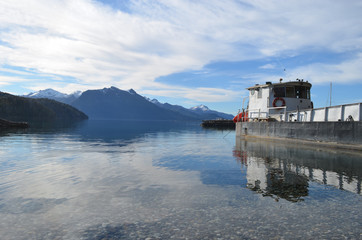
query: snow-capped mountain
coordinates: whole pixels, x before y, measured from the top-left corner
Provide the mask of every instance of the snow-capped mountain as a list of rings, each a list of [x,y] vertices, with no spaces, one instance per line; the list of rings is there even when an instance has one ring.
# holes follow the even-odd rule
[[[178,105],[174,105],[167,103],[161,103],[156,99],[152,99],[145,98],[149,101],[160,107],[179,113],[180,113],[189,117],[202,120],[211,119],[217,119],[221,118],[226,119],[231,119],[234,117],[233,115],[211,110],[206,106],[204,105],[199,105],[188,109]]]
[[[33,92],[27,95],[25,95],[25,97],[36,98],[48,98],[52,99],[53,98],[64,98],[68,96],[67,94],[61,93],[55,90],[51,89],[44,89],[46,90],[42,90],[35,92]]]
[[[215,118],[231,119],[234,117],[233,115],[224,113],[209,109],[208,107],[202,104],[191,108],[190,109],[190,110],[202,116],[208,116],[212,117],[213,116],[218,116]],[[213,118],[207,118],[210,119],[215,119]]]
[[[201,105],[188,109],[178,105],[174,105],[167,103],[162,103],[155,99],[151,99],[141,96],[133,88],[126,91],[113,87],[94,90],[90,90],[83,92],[78,91],[71,94],[65,94],[52,89],[47,89],[25,95],[24,97],[35,98],[46,98],[69,104],[83,111],[91,118],[116,119],[143,119],[146,114],[148,119],[160,120],[195,120],[216,119],[220,118],[229,119],[233,119],[232,115],[210,110],[206,105]]]
[[[198,112],[206,112],[211,110],[206,106],[202,104],[191,108],[190,109],[190,110]]]
[[[55,100],[61,102],[69,104],[78,98],[82,93],[81,91],[77,91],[71,94],[67,94],[59,92],[53,89],[44,89],[46,90],[42,90],[35,92],[29,93],[28,95],[24,95],[24,97],[35,98],[46,98]]]
[[[112,86],[111,88],[106,88],[95,90],[90,90],[86,91],[77,99],[71,103],[71,105],[84,112],[92,119],[111,119],[134,120],[142,120],[146,121],[153,120],[196,120],[185,115],[162,108],[149,101],[145,98],[138,94],[133,90],[125,91]]]
[[[153,100],[148,100],[151,102],[157,105],[161,104],[163,103],[161,103],[156,99],[151,99]]]
[[[136,91],[131,88],[131,89],[128,90],[129,93],[135,95],[133,94],[137,94]]]
[[[75,91],[75,92],[73,92],[72,94],[70,94],[70,96],[78,97],[77,98],[80,97],[80,95],[82,94],[82,91]],[[68,96],[69,96],[69,95]]]

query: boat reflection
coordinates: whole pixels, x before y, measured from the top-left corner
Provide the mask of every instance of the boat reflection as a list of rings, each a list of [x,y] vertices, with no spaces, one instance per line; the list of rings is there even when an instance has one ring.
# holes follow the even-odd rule
[[[339,189],[361,194],[362,166],[361,156],[357,155],[342,153],[335,150],[323,151],[298,145],[298,147],[285,144],[259,140],[249,141],[237,140],[234,155],[246,170],[247,187],[252,190],[267,196],[273,197],[277,200],[281,198],[294,202],[303,201],[304,197],[308,196],[310,182],[333,186]]]

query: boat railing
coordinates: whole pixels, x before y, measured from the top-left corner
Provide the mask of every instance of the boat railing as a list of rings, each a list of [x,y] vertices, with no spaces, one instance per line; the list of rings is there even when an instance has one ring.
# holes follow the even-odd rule
[[[269,115],[268,113],[268,118],[272,118],[278,121],[285,121],[286,118],[287,120],[287,106],[283,106],[279,107],[268,107],[268,109]]]
[[[287,112],[286,117],[284,121],[312,122],[318,122],[349,121],[362,121],[362,102],[356,103],[340,105],[326,107],[322,108],[310,109],[306,109]]]
[[[269,111],[261,111],[261,109],[247,109],[248,116],[248,120],[251,121],[255,121],[259,120],[268,119],[269,117]]]
[[[260,109],[247,109],[248,116],[247,114],[248,121],[258,121],[267,120],[273,117],[274,119],[278,114],[278,120],[283,121],[286,119],[286,106],[282,106],[284,107],[269,107],[267,111],[263,111]],[[280,112],[278,113],[274,113],[273,115],[272,111],[276,112]],[[277,110],[279,111],[274,111]]]
[[[302,122],[322,122],[345,121],[362,121],[362,102],[356,103],[325,107],[323,108],[307,109],[288,111],[286,106],[280,107],[269,107],[267,111],[263,111],[260,109],[247,109],[248,116],[247,114],[248,121],[258,121],[274,119],[277,121]]]

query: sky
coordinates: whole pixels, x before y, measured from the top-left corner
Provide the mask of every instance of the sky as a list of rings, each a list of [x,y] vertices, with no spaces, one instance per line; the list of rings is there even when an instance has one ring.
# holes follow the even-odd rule
[[[247,87],[268,82],[278,82],[281,77],[286,81],[292,81],[298,78],[312,83],[312,99],[316,108],[328,106],[330,102],[329,92],[332,84],[332,105],[362,102],[362,0],[339,1],[335,0],[222,0],[121,0],[0,0],[0,91],[21,95],[49,88],[65,93],[115,86],[123,90],[134,89],[141,95],[164,102],[190,107],[203,104],[214,110],[235,114],[242,108],[242,99],[248,96]]]

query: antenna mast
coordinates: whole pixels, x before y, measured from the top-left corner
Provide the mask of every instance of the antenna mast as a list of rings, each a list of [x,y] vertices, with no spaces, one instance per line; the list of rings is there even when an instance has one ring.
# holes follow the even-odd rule
[[[332,82],[330,82],[330,107],[332,104]]]

